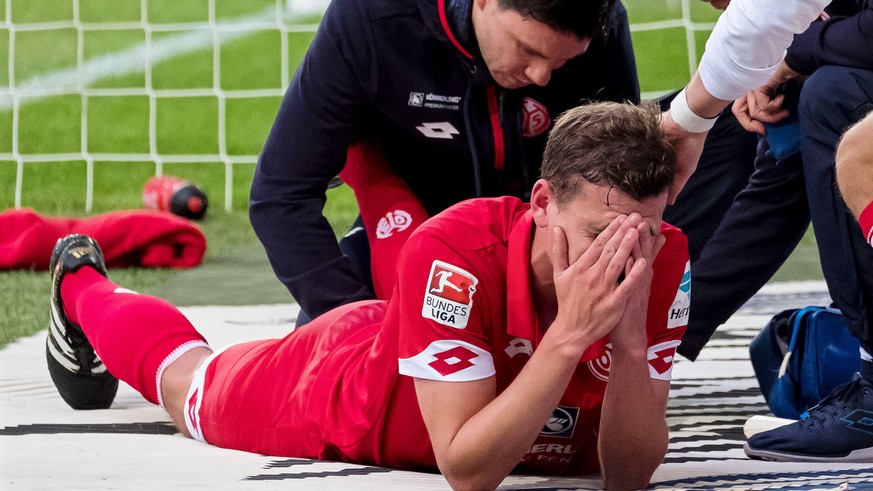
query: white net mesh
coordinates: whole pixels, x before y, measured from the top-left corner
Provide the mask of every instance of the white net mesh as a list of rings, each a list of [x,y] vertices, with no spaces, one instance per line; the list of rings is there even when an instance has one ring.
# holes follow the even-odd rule
[[[228,211],[234,207],[234,166],[254,164],[265,134],[255,135],[258,144],[238,144],[233,128],[235,118],[246,118],[245,100],[266,100],[267,118],[271,120],[309,38],[294,34],[313,34],[317,26],[317,14],[325,8],[328,0],[262,0],[258,2],[231,2],[260,6],[260,10],[229,5],[225,0],[203,0],[205,14],[191,15],[180,9],[179,18],[167,18],[162,14],[190,2],[158,0],[5,0],[5,15],[0,27],[0,49],[5,36],[9,85],[0,88],[0,115],[7,115],[11,142],[0,143],[0,161],[14,164],[14,188],[14,207],[22,207],[27,164],[43,162],[85,162],[84,210],[91,213],[95,196],[94,163],[151,163],[154,175],[162,175],[165,163],[216,164],[223,166],[224,190],[222,206]],[[684,81],[697,68],[698,34],[712,29],[712,23],[693,21],[691,0],[665,0],[663,7],[676,13],[675,18],[636,23],[631,13],[632,33],[641,33],[684,28],[688,68]],[[132,101],[142,114],[140,126],[128,131],[143,133],[141,143],[106,145],[107,141],[121,140],[112,120],[102,117],[114,99]],[[261,50],[274,50],[275,74],[249,84],[236,83],[234,77],[249,70],[245,63]],[[67,150],[41,144],[21,128],[52,124],[52,120],[73,135]],[[184,133],[198,124],[192,108],[206,108],[216,123],[206,149],[186,144]],[[128,19],[105,21],[93,12],[108,9],[129,10]],[[37,104],[49,104],[51,116],[32,121],[27,108]],[[28,10],[60,9],[59,19],[44,20]],[[678,87],[648,87],[644,99]],[[201,84],[185,81],[193,73],[207,71]],[[226,51],[225,45],[252,43],[250,48]],[[134,111],[126,106],[115,116],[127,117]],[[188,59],[210,57],[204,63],[184,62]],[[168,75],[168,63],[175,68]],[[95,135],[111,134],[113,139]]]

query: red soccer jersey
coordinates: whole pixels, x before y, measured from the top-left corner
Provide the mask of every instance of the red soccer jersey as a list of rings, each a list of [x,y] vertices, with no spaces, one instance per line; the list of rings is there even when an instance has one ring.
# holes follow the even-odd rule
[[[537,322],[530,290],[530,250],[532,227],[529,206],[514,198],[475,199],[455,206],[422,225],[412,236],[398,259],[398,280],[391,302],[361,302],[336,309],[280,340],[266,340],[235,346],[216,356],[190,394],[195,433],[214,445],[280,456],[305,457],[366,463],[409,470],[436,470],[435,458],[414,392],[413,377],[445,381],[469,381],[496,375],[500,392],[516,378],[543,336]],[[609,348],[601,341],[588,350],[561,401],[517,471],[542,474],[586,473],[597,470],[596,434],[610,364]],[[668,237],[655,262],[647,324],[650,376],[669,381],[674,353],[687,323],[690,279],[686,241],[679,230],[665,225],[661,231]]]
[[[514,380],[537,347],[546,327],[538,325],[531,288],[531,243],[533,226],[529,206],[514,198],[467,201],[422,226],[406,245],[400,261],[397,299],[400,303],[400,374],[439,381],[470,381],[496,375],[498,394]],[[608,378],[611,353],[605,339],[590,348],[583,357],[559,405],[516,471],[533,474],[556,474],[592,472],[598,469],[596,446],[601,408]],[[662,231],[667,240],[655,261],[647,323],[649,369],[652,378],[669,380],[676,348],[684,332],[688,316],[690,274],[686,239],[677,228],[664,224]]]

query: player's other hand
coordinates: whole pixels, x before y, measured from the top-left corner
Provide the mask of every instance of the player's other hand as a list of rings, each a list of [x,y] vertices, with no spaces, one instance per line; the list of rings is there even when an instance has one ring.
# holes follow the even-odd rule
[[[625,271],[629,273],[637,263],[643,261],[645,265],[639,284],[631,293],[627,301],[627,305],[616,327],[608,336],[615,352],[629,351],[644,352],[647,346],[646,331],[646,322],[648,302],[650,295],[654,260],[667,239],[658,230],[653,231],[647,222],[642,222],[636,227],[640,237],[625,267]]]
[[[619,215],[596,237],[588,248],[571,265],[567,235],[559,226],[553,229],[554,236],[553,247],[550,254],[557,297],[558,309],[555,321],[549,329],[559,331],[567,337],[562,344],[579,356],[594,342],[610,333],[624,313],[632,293],[644,284],[647,260],[641,253],[634,257],[634,250],[640,251],[640,234],[638,227],[643,220],[635,213],[628,216]]]

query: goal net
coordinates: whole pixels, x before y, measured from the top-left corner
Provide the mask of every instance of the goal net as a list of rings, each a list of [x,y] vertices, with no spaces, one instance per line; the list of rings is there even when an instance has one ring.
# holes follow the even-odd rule
[[[148,176],[167,174],[207,181],[214,208],[245,209],[252,171],[283,94],[316,29],[327,0],[7,0],[0,1],[0,208],[33,206],[35,193],[52,192],[87,213],[131,205],[131,201],[115,195],[134,195]],[[704,2],[687,0],[627,0],[644,99],[682,87],[694,70],[703,44],[717,13]]]

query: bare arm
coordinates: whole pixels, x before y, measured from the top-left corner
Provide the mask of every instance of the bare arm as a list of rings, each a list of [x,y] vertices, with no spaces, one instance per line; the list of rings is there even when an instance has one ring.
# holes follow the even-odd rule
[[[837,184],[847,206],[856,218],[860,218],[861,214],[873,198],[873,112],[846,131],[837,149],[835,164]],[[861,230],[866,234],[871,230]]]
[[[541,343],[519,375],[501,394],[497,395],[494,377],[475,382],[453,383],[416,379],[415,384],[423,417],[431,439],[439,468],[450,484],[457,489],[493,489],[508,475],[530,448],[561,398],[585,349],[612,329],[622,315],[627,298],[643,281],[645,263],[634,262],[622,284],[617,281],[631,256],[639,235],[635,227],[641,222],[638,214],[626,219],[616,218],[575,263],[569,264],[566,238],[560,229],[556,229],[556,246],[552,253],[558,304],[558,315],[547,331]]]

